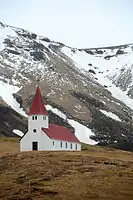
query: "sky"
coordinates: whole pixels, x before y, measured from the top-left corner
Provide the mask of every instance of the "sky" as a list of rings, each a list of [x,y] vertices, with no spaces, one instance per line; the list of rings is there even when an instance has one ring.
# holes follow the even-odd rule
[[[27,30],[49,38],[56,41],[62,42],[69,46],[80,48],[84,48],[99,47],[115,45],[133,43],[133,0],[0,0],[0,21],[7,24],[22,28]]]

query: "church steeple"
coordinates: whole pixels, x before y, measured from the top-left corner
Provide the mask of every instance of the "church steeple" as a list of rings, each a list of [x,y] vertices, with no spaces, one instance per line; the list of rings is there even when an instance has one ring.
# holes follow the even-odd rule
[[[43,102],[43,101],[39,87],[37,87],[35,96],[34,97],[31,107],[29,111],[29,115],[48,115],[48,113]]]
[[[30,132],[37,133],[41,132],[41,128],[43,127],[48,128],[49,126],[49,118],[48,113],[45,106],[43,102],[43,97],[42,99],[41,93],[39,87],[37,87],[35,95],[33,99],[32,104],[29,111],[28,124],[28,129]]]

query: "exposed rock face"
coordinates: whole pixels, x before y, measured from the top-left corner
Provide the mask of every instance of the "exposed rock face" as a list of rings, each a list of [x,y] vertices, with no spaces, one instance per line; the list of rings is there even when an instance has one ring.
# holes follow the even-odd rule
[[[94,70],[90,69],[89,72],[95,74],[96,74]]]
[[[27,120],[22,116],[9,107],[4,106],[0,105],[0,136],[16,137],[18,136],[14,133],[13,132],[14,129],[17,129],[23,132],[24,134],[27,130]]]
[[[116,53],[116,55],[119,55],[124,54],[124,51],[123,51],[119,49],[118,49]]]
[[[132,45],[127,45],[104,48],[79,49],[68,47],[61,43],[52,41],[48,38],[37,35],[21,29],[5,25],[0,22],[0,30],[3,34],[2,38],[0,38],[0,81],[20,88],[19,92],[13,95],[18,103],[19,101],[20,107],[24,107],[25,111],[27,112],[34,94],[37,83],[37,78],[41,79],[39,83],[45,103],[52,105],[60,110],[68,116],[66,117],[76,120],[90,128],[96,135],[92,137],[102,145],[107,145],[124,148],[124,144],[128,145],[133,149],[133,145],[131,146],[133,142],[133,129],[132,122],[133,110],[123,103],[120,99],[116,99],[109,90],[111,86],[105,83],[101,84],[99,77],[106,77],[115,85],[125,91],[132,98],[133,96],[132,71],[132,63],[126,65],[126,61],[121,60],[121,56],[128,57],[128,52],[132,53]],[[27,119],[22,119],[19,115],[12,123],[10,114],[16,117],[17,113],[7,106],[6,111],[2,110],[4,106],[1,109],[1,121],[2,125],[1,134],[13,136],[12,131],[17,125],[20,130],[25,131],[27,128]],[[56,115],[50,112],[50,122],[66,126],[74,132],[73,127],[69,125],[67,121]],[[120,121],[111,118],[100,111],[102,110],[113,113],[120,118]],[[79,54],[83,56],[83,61],[87,61],[81,65],[83,66],[78,66],[76,61],[80,58]],[[64,49],[70,52],[69,56],[64,50]],[[79,58],[74,61],[75,55]],[[10,128],[8,127],[13,124]]]
[[[22,96],[18,94],[14,93],[12,94],[13,96],[20,105],[20,108],[22,108],[23,102]]]

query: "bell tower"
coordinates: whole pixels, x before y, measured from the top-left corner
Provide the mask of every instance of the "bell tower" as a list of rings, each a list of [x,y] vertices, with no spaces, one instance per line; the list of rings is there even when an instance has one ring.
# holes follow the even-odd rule
[[[49,127],[49,122],[48,122],[49,120],[48,113],[45,106],[43,102],[43,98],[42,98],[39,86],[38,86],[36,90],[36,92],[32,102],[32,104],[29,111],[28,116],[29,114],[28,121],[28,131],[33,132],[31,133],[36,133],[41,132],[42,127],[47,128]]]

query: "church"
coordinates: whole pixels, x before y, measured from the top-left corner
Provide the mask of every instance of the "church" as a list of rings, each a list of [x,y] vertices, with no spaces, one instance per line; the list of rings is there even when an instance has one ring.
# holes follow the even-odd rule
[[[49,116],[45,106],[43,102],[43,99],[41,95],[40,89],[41,88],[37,87],[35,96],[34,96],[33,100],[28,116],[28,130],[26,134],[21,138],[20,143],[20,151],[60,151],[81,151],[81,145],[79,141],[76,137],[68,128],[61,126],[60,126],[53,124],[49,124]]]

